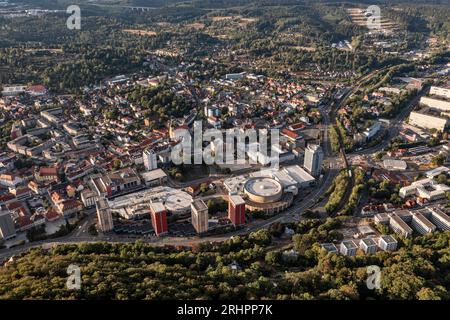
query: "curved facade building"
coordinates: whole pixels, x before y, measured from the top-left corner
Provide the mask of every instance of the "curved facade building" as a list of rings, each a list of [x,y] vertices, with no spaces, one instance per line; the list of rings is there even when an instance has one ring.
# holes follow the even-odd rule
[[[283,188],[281,184],[273,178],[263,177],[255,177],[247,180],[244,185],[244,192],[252,202],[264,204],[265,203],[271,203],[280,200],[283,194]]]

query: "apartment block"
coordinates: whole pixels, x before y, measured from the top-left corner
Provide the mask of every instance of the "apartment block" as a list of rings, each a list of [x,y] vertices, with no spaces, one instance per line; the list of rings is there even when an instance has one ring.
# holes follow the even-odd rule
[[[378,246],[384,251],[394,251],[397,249],[398,243],[392,236],[388,235],[382,235],[378,240]]]
[[[431,233],[435,231],[436,230],[436,226],[432,223],[424,216],[420,213],[416,213],[412,216],[412,220],[411,225],[418,233],[423,234]]]
[[[427,97],[423,97],[420,99],[420,103],[431,108],[433,108],[441,111],[448,112],[450,111],[450,101],[449,101],[438,99]]]
[[[338,253],[338,249],[335,244],[331,243],[323,243],[322,242],[321,247],[326,250],[330,253]]]
[[[422,128],[429,129],[436,129],[439,131],[444,131],[447,126],[449,125],[450,121],[446,118],[442,117],[439,115],[428,114],[424,112],[420,112],[412,111],[409,118],[409,124]]]
[[[450,99],[450,89],[446,88],[439,87],[433,86],[432,86],[429,93],[431,95],[433,95],[445,98]]]
[[[398,215],[394,214],[391,217],[390,222],[390,226],[394,232],[398,233],[406,238],[411,236],[413,232],[413,230],[408,226],[406,222],[401,219]]]
[[[355,256],[357,251],[358,247],[352,240],[345,240],[347,241],[343,241],[340,246],[340,253],[347,256]]]
[[[390,225],[389,224],[390,216],[386,213],[379,213],[374,216],[374,220],[376,224]]]
[[[431,212],[430,219],[432,223],[436,225],[439,229],[444,230],[450,230],[450,217],[444,212],[441,209],[433,207],[434,208],[429,208],[430,212]]]
[[[377,243],[371,238],[364,238],[366,239],[361,239],[359,245],[360,249],[362,249],[363,250],[365,254],[372,254],[377,252]]]

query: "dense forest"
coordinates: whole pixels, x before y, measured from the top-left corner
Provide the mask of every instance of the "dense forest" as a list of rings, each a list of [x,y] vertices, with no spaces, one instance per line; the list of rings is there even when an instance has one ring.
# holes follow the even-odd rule
[[[325,252],[317,243],[341,239],[342,235],[337,230],[342,222],[342,218],[323,220],[306,220],[292,227],[296,233],[290,242],[299,256],[285,254],[290,245],[281,246],[279,237],[283,232],[283,225],[273,225],[269,231],[261,230],[244,237],[235,237],[220,244],[201,244],[192,248],[154,247],[140,242],[124,244],[96,243],[73,245],[61,245],[49,250],[35,249],[0,268],[0,298],[5,299],[205,299],[380,299],[449,299],[450,277],[450,232],[439,232],[406,240],[400,239],[400,249],[394,253],[382,252],[367,256],[360,252],[351,258]],[[81,290],[66,290],[67,268],[71,263],[81,268]],[[366,285],[367,269],[371,264],[381,267],[381,289],[369,290]]]
[[[65,26],[68,15],[63,11],[70,2],[63,0],[23,0],[23,2],[62,11],[34,16],[22,16],[12,19],[0,14],[0,85],[19,83],[42,83],[56,92],[77,92],[84,86],[92,86],[107,77],[123,73],[129,74],[137,71],[152,72],[144,65],[152,51],[159,49],[178,50],[183,54],[173,61],[170,67],[185,61],[210,57],[213,52],[235,52],[256,63],[255,68],[273,77],[285,70],[297,72],[307,69],[313,70],[318,66],[324,70],[354,70],[358,73],[365,73],[378,67],[399,63],[397,59],[379,52],[362,49],[364,42],[362,36],[368,31],[352,23],[345,9],[356,5],[352,3],[266,0],[262,2],[244,0],[228,1],[214,1],[198,0],[189,2],[167,1],[120,0],[104,2],[70,1],[81,5],[82,19],[82,30],[69,30]],[[431,35],[447,38],[450,33],[449,21],[450,9],[441,5],[405,4],[401,1],[396,1],[384,8],[382,13],[409,31],[405,38],[408,46],[422,46],[426,36]],[[333,50],[330,43],[349,39],[355,47],[350,51]],[[237,21],[217,21],[213,18],[219,15],[254,19],[253,23],[244,23]],[[151,37],[123,32],[128,29],[148,30],[152,32]],[[152,10],[143,12],[130,10],[125,7],[133,5],[151,6]],[[221,57],[221,61],[230,60],[228,65],[233,67],[235,56]],[[204,28],[194,29],[188,26],[197,23],[204,24]]]

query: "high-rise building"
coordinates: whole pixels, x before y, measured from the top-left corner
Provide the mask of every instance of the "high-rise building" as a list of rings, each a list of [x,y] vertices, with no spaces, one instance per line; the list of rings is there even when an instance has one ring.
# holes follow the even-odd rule
[[[7,240],[14,237],[16,234],[14,223],[10,214],[8,211],[0,211],[0,239],[5,240]]]
[[[143,159],[145,168],[147,171],[151,171],[157,169],[157,157],[153,150],[149,149],[145,149],[143,152]]]
[[[235,226],[245,224],[245,202],[241,196],[237,195],[231,195],[229,199],[228,212],[228,217]]]
[[[159,202],[155,202],[150,204],[152,224],[156,235],[158,236],[161,234],[167,233],[168,231],[167,218],[167,213],[165,208],[163,204]]]
[[[98,220],[98,229],[103,232],[107,232],[112,231],[114,227],[112,215],[107,200],[104,198],[99,198],[96,203],[97,216]]]
[[[322,149],[319,145],[313,144],[308,144],[308,145],[305,151],[304,164],[305,169],[309,171],[310,174],[316,177],[320,175],[321,170],[324,156]]]
[[[207,231],[208,231],[208,208],[206,204],[205,204],[203,200],[194,200],[191,204],[191,214],[192,224],[197,232],[198,233],[203,233]]]

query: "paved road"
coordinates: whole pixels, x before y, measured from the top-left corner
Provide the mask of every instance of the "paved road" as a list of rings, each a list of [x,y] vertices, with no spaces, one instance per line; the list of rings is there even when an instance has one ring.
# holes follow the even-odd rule
[[[399,135],[399,129],[402,123],[408,116],[413,109],[418,103],[421,97],[425,95],[428,92],[429,86],[426,86],[409,102],[407,106],[403,108],[395,118],[390,121],[388,131],[386,136],[381,143],[375,146],[358,151],[352,152],[351,155],[365,155],[374,154],[377,152],[382,150],[387,147],[392,139]]]

